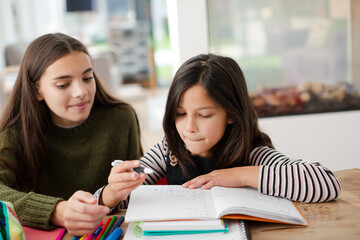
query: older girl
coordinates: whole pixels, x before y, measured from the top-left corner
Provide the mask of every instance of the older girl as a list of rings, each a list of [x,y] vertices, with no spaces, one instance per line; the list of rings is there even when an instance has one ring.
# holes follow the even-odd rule
[[[137,117],[131,106],[109,95],[105,90],[94,72],[90,56],[84,45],[76,39],[60,33],[47,34],[36,39],[30,44],[23,58],[15,85],[8,100],[0,121],[0,199],[13,203],[17,214],[22,224],[33,227],[47,229],[57,226],[65,226],[70,234],[79,235],[93,232],[104,215],[109,212],[109,207],[97,205],[97,200],[92,194],[98,186],[106,184],[110,168],[110,163],[115,159],[137,159],[142,155]]]

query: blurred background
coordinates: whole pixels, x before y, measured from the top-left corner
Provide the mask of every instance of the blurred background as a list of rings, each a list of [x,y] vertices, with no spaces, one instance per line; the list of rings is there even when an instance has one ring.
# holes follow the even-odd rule
[[[304,154],[309,160],[326,159],[332,158],[331,163],[336,168],[347,166],[336,163],[344,156],[355,159],[353,155],[360,132],[360,96],[360,1],[353,0],[132,0],[0,0],[0,7],[0,111],[14,83],[22,56],[28,44],[35,38],[48,32],[62,32],[77,38],[87,45],[92,56],[95,70],[111,93],[128,101],[135,107],[139,115],[145,151],[162,138],[162,118],[168,88],[177,69],[187,59],[197,54],[209,52],[229,56],[238,62],[244,73],[253,103],[260,117],[260,125],[272,135],[276,146],[285,152],[295,153],[300,144],[304,147]],[[353,144],[340,147],[348,136]],[[300,139],[298,143],[289,142],[288,137]],[[360,150],[355,150],[355,156],[360,157]],[[348,166],[360,166],[351,162]],[[319,141],[322,147],[316,149]],[[331,149],[336,152],[327,153]],[[294,129],[301,128],[297,133]]]

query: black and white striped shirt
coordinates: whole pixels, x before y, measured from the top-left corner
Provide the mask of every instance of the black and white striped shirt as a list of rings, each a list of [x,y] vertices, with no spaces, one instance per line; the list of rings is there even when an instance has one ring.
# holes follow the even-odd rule
[[[273,149],[266,146],[261,146],[255,148],[250,155],[250,166],[260,166],[259,172],[258,191],[264,194],[281,197],[300,202],[323,202],[333,200],[339,196],[341,189],[340,183],[331,171],[317,162],[308,162],[301,159],[292,159]],[[142,165],[152,169],[155,173],[148,174],[143,184],[147,185],[156,184],[158,181],[166,176],[166,159],[169,159],[169,151],[166,139],[163,139],[147,152],[141,159]],[[120,208],[126,208],[129,198],[119,204]],[[104,187],[102,187],[93,195],[99,198]]]
[[[261,146],[254,149],[250,155],[250,166],[260,166],[258,189],[259,192],[269,195],[284,197],[294,201],[305,202],[322,202],[329,201],[338,197],[341,190],[340,183],[330,170],[324,167],[319,162],[307,162],[300,159],[292,159],[273,149],[266,146]],[[164,139],[147,152],[141,159],[142,165],[151,168],[155,173],[149,174],[143,184],[155,184],[157,181],[166,176],[166,166],[165,161],[170,153],[167,145],[167,141]]]

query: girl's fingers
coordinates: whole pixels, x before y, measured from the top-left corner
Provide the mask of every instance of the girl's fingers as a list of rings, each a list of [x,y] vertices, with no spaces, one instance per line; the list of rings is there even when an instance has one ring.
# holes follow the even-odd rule
[[[97,199],[90,194],[90,193],[82,191],[77,191],[69,200],[68,204],[68,208],[70,208],[72,212],[82,213],[90,215],[102,215],[106,214],[111,210],[107,207],[102,205],[96,205]]]
[[[98,216],[100,215],[95,216],[86,214],[76,213],[72,213],[72,215],[67,217],[66,220],[65,218],[67,224],[72,228],[74,229],[77,228],[88,229],[92,229],[97,227],[99,222],[102,220],[105,215]]]
[[[91,204],[95,204],[97,200],[91,193],[79,190],[80,191],[75,192],[71,198],[74,198],[78,200],[79,202]]]
[[[123,191],[130,192],[136,188],[140,185],[142,184],[143,180],[144,179],[137,181],[133,181],[123,182],[111,184],[109,186],[112,192],[119,192]]]
[[[133,171],[123,172],[113,172],[113,170],[110,174],[108,179],[109,183],[123,182],[134,181],[140,181],[140,179],[144,178],[144,174],[143,173],[139,174]]]
[[[91,228],[84,226],[85,227],[81,227],[67,228],[68,233],[75,236],[80,236],[88,234],[92,234],[96,228],[95,226],[95,228]]]
[[[215,186],[215,181],[211,180],[210,181],[206,183],[206,184],[202,186],[202,189],[210,189]]]
[[[79,208],[77,208],[76,212],[81,213],[88,215],[92,215],[97,216],[97,215],[102,216],[108,213],[109,213],[110,209],[106,206],[100,205],[91,205],[87,204],[84,206],[85,205],[80,205]]]
[[[211,180],[207,178],[206,175],[202,175],[202,176],[197,177],[183,184],[184,189],[185,188],[194,189],[199,187],[205,184],[209,181]]]
[[[79,228],[77,227],[85,228],[85,226],[90,229],[95,228],[97,227],[97,223],[101,221],[104,215],[100,217],[100,216],[95,217],[84,214],[80,214],[76,213],[68,219],[66,219],[67,223],[71,223],[71,226],[74,228]]]
[[[133,168],[139,167],[141,164],[139,160],[132,160],[130,161],[125,161],[112,168],[112,172],[113,171],[117,173],[129,171]]]
[[[123,188],[127,188],[127,186],[137,185],[142,183],[145,180],[146,176],[144,173],[138,174],[134,172],[129,174],[127,173],[126,175],[128,176],[120,176],[126,174],[120,174],[109,176],[109,185],[124,186],[119,188],[117,187],[115,187],[119,190]]]

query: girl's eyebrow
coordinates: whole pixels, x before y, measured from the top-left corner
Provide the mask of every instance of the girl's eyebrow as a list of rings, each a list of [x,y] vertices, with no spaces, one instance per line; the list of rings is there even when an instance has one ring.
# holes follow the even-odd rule
[[[63,76],[56,77],[52,80],[58,80],[70,78],[73,76],[67,75],[61,75]],[[93,70],[91,67],[87,69],[81,74],[83,75]]]
[[[87,69],[83,72],[83,75],[87,73],[88,72],[92,71],[93,69],[91,67]]]
[[[218,107],[214,106],[208,106],[204,107],[198,108],[195,110],[200,110],[211,109],[215,109]],[[178,108],[182,108],[184,107],[181,107],[179,104]]]

